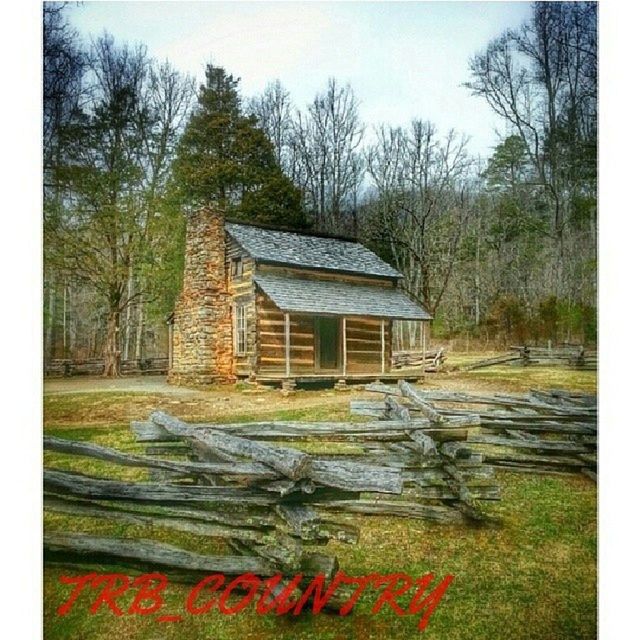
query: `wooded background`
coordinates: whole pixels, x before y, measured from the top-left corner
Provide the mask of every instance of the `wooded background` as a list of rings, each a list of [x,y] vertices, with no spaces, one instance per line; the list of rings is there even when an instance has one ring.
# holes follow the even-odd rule
[[[208,65],[203,85],[148,56],[144,47],[117,43],[107,34],[87,44],[66,20],[73,8],[52,2],[44,5],[43,169],[44,175],[44,359],[105,357],[105,374],[117,375],[121,361],[167,354],[165,315],[172,310],[182,277],[185,210],[213,200],[235,218],[354,235],[405,274],[405,288],[424,302],[435,318],[433,338],[463,336],[479,347],[501,347],[512,342],[579,342],[592,345],[596,340],[597,226],[597,8],[595,3],[532,3],[530,17],[519,29],[505,32],[470,60],[465,86],[504,120],[508,132],[488,159],[470,155],[464,132],[442,131],[422,113],[404,127],[362,122],[353,88],[329,78],[310,105],[294,105],[285,86],[275,80],[258,96],[240,96],[239,80],[220,67]]]

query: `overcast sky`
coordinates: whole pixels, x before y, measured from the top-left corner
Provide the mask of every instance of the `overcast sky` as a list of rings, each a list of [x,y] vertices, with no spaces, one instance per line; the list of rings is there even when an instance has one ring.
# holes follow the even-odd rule
[[[261,91],[269,81],[279,78],[290,92],[295,106],[304,107],[325,84],[330,75],[342,82],[350,82],[361,104],[359,113],[367,125],[386,123],[406,126],[414,116],[431,120],[441,132],[453,128],[470,136],[470,151],[488,156],[505,128],[481,98],[473,97],[462,85],[468,78],[468,59],[504,30],[519,25],[529,14],[530,4],[517,2],[173,2],[87,2],[70,8],[69,18],[83,35],[96,36],[106,30],[122,41],[145,43],[153,56],[170,61],[174,66],[202,80],[205,63],[216,62],[241,79],[241,92],[246,98]]]

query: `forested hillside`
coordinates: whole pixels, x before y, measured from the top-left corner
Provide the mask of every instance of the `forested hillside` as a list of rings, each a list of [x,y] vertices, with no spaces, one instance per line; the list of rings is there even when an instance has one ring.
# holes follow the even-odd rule
[[[166,352],[166,317],[180,288],[185,209],[214,198],[237,218],[355,235],[404,273],[408,290],[423,301],[435,316],[434,338],[464,335],[488,346],[524,341],[596,342],[597,209],[597,9],[595,3],[535,3],[529,19],[517,30],[506,32],[470,59],[467,77],[459,79],[478,101],[485,101],[504,122],[507,134],[498,140],[489,158],[472,156],[464,131],[442,131],[421,112],[403,127],[361,120],[358,97],[350,86],[329,78],[310,104],[295,105],[283,83],[273,80],[259,96],[243,96],[232,70],[208,65],[205,78],[187,78],[164,62],[153,61],[143,47],[117,42],[107,34],[89,44],[68,25],[69,7],[47,3],[44,8],[44,359],[104,357],[109,374],[116,374],[122,359],[148,357]]]

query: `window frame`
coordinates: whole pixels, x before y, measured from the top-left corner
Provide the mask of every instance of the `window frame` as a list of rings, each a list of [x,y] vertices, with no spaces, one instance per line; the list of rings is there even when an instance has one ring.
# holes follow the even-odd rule
[[[232,279],[236,279],[242,277],[243,273],[243,262],[242,257],[233,257],[231,260],[231,275]]]
[[[236,356],[243,356],[247,354],[248,342],[247,319],[247,312],[248,302],[236,302],[234,310],[234,352]]]

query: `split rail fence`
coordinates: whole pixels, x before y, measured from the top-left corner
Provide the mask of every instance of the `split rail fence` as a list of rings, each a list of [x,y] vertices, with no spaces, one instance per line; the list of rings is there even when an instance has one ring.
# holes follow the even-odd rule
[[[595,396],[563,391],[533,391],[525,395],[482,395],[420,389],[401,380],[396,387],[375,383],[365,388],[384,397],[352,401],[352,413],[378,419],[366,422],[269,422],[230,424],[188,424],[163,412],[153,412],[147,422],[133,422],[131,428],[144,453],[130,453],[96,444],[45,436],[44,450],[148,470],[150,477],[145,483],[94,476],[49,467],[44,470],[45,511],[192,534],[225,542],[228,554],[202,554],[152,540],[97,536],[72,532],[45,532],[45,562],[73,567],[115,564],[137,570],[160,570],[176,581],[217,573],[232,575],[247,573],[263,576],[304,574],[301,589],[320,573],[330,579],[338,571],[338,558],[324,548],[331,539],[346,544],[358,543],[359,530],[353,523],[353,514],[421,518],[439,523],[480,524],[490,521],[481,503],[501,499],[494,467],[537,473],[583,473],[596,481],[597,413]],[[349,595],[339,589],[328,606],[340,607]]]
[[[73,360],[69,359],[56,359],[45,362],[44,373],[46,377],[65,377],[89,375],[102,375],[104,371],[104,359]],[[130,359],[122,361],[120,369],[121,375],[162,375],[168,372],[168,357],[158,357],[156,358]]]
[[[538,473],[582,473],[597,482],[597,398],[593,395],[558,390],[546,391],[532,391],[524,395],[493,394],[486,395],[419,389],[401,380],[397,387],[376,383],[365,386],[366,390],[384,395],[382,400],[355,400],[351,402],[352,413],[387,420],[402,413],[409,423],[427,418],[435,422],[459,419],[476,420],[476,429],[467,429],[461,444],[493,466],[521,472]]]
[[[523,366],[538,365],[555,365],[586,370],[596,370],[598,362],[597,351],[593,350],[586,350],[582,345],[563,345],[555,348],[524,346],[512,346],[508,353],[493,357],[480,360],[460,368],[464,370],[470,370],[507,364]]]
[[[428,350],[423,355],[422,351],[397,351],[392,353],[392,369],[416,368],[423,367],[424,373],[431,373],[439,371],[442,367],[446,359],[446,356],[443,348],[439,348],[434,350]]]
[[[234,424],[188,424],[163,412],[153,412],[148,421],[131,423],[137,441],[146,447],[143,454],[127,453],[92,443],[44,437],[44,450],[148,469],[152,479],[144,483],[84,475],[59,468],[44,468],[45,511],[167,529],[224,540],[232,555],[203,555],[154,541],[104,537],[68,532],[47,532],[44,538],[45,560],[50,563],[82,565],[104,562],[140,569],[156,568],[177,580],[217,572],[233,575],[250,572],[262,576],[303,574],[310,580],[319,573],[331,578],[339,568],[336,556],[321,549],[331,539],[352,545],[358,541],[358,527],[337,518],[337,514],[380,515],[420,518],[440,523],[480,524],[488,520],[478,505],[483,501],[501,498],[493,468],[467,444],[468,431],[479,424],[477,416],[455,415],[434,420],[427,414],[413,418],[391,395],[386,402],[388,420],[358,423],[326,423],[269,422]],[[327,443],[327,454],[305,453],[305,443]]]

